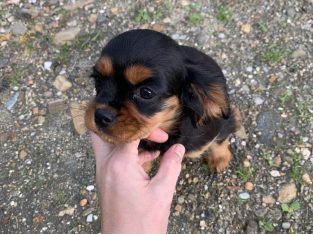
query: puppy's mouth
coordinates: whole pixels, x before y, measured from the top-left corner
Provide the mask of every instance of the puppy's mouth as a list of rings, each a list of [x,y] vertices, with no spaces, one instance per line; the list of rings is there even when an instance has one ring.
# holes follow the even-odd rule
[[[126,101],[121,109],[117,111],[114,109],[106,105],[98,103],[94,100],[89,103],[87,107],[85,118],[86,127],[90,130],[94,132],[103,139],[103,140],[113,144],[125,143],[144,138],[151,132],[157,128],[160,128],[168,133],[176,121],[179,110],[179,102],[177,97],[169,97],[166,101],[162,110],[149,117],[139,112],[133,103]]]

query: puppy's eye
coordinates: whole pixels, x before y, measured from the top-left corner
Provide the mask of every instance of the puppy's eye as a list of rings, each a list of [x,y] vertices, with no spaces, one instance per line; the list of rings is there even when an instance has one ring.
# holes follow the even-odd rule
[[[155,96],[155,94],[151,89],[147,88],[141,88],[140,91],[140,96],[144,99],[150,99]]]

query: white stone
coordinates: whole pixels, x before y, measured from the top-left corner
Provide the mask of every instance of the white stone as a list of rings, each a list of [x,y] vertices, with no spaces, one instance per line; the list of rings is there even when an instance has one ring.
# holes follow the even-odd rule
[[[250,194],[246,192],[241,193],[239,194],[239,198],[243,200],[246,200],[250,198]]]
[[[44,69],[46,70],[50,70],[51,66],[52,66],[52,62],[51,61],[47,61],[45,62],[44,63]]]
[[[270,175],[273,177],[280,177],[281,175],[279,171],[277,170],[272,170],[271,172],[270,170]]]
[[[89,214],[86,219],[86,222],[89,223],[93,222],[93,214]]]
[[[87,191],[93,191],[95,187],[93,186],[95,185],[89,185],[86,187]]]

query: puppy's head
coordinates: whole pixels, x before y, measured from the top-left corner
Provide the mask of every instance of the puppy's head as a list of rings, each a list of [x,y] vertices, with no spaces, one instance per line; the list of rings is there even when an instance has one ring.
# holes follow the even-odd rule
[[[102,51],[101,56],[94,67],[91,76],[95,79],[96,97],[88,106],[85,119],[87,128],[96,133],[103,139],[112,143],[127,142],[142,138],[157,127],[169,132],[175,126],[178,119],[182,116],[181,112],[185,112],[196,124],[203,116],[208,114],[205,109],[213,103],[208,103],[207,87],[201,87],[207,84],[196,83],[191,76],[197,76],[193,72],[194,67],[187,67],[186,54],[180,46],[170,38],[163,34],[149,30],[133,30],[119,35],[110,41]],[[219,87],[211,86],[219,91]],[[218,96],[222,93],[214,91]],[[215,114],[220,111],[214,110]],[[221,106],[219,102],[218,109]]]

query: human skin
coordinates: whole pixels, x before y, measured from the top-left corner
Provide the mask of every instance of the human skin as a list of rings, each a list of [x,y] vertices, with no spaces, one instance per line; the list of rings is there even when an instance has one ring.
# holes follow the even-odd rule
[[[139,234],[149,233],[156,234],[166,233],[170,211],[170,208],[175,190],[176,183],[181,170],[181,164],[185,150],[184,146],[180,144],[176,144],[170,147],[167,152],[163,155],[158,172],[153,178],[150,178],[143,169],[143,163],[153,160],[159,156],[159,152],[138,152],[139,140],[129,143],[114,145],[103,141],[95,134],[91,132],[91,136],[96,162],[96,180],[99,197],[101,212],[101,229],[103,234],[130,234],[134,233]],[[168,135],[159,128],[146,137],[150,140],[161,143],[167,141]]]

